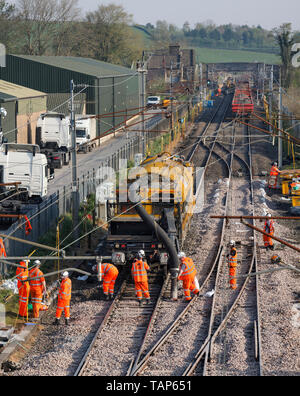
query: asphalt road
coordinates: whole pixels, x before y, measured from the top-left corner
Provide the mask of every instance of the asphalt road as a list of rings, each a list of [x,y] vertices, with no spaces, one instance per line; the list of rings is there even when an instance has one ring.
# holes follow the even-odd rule
[[[81,176],[94,168],[97,169],[102,162],[124,146],[132,139],[142,133],[140,132],[130,132],[130,129],[136,130],[141,128],[141,123],[128,128],[128,132],[119,132],[115,137],[112,135],[111,139],[103,143],[91,152],[86,154],[82,153],[77,153],[77,177],[80,178]],[[55,169],[55,176],[53,180],[49,181],[48,186],[48,196],[49,196],[58,191],[63,189],[63,187],[71,185],[72,181],[72,162],[70,161],[69,165],[59,169]],[[152,129],[161,118],[161,110],[151,110],[151,113],[157,112],[158,113],[157,117],[153,118],[146,122],[146,129]]]

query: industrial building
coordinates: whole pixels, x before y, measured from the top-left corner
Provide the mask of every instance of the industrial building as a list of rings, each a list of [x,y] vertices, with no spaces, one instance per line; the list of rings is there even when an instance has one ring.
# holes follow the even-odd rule
[[[25,87],[2,80],[0,80],[0,105],[5,111],[5,116],[2,114],[2,127],[5,138],[10,142],[27,144],[35,144],[35,139],[36,123],[41,113],[46,112],[47,108],[47,94]]]
[[[109,130],[119,125],[125,118],[137,113],[140,101],[139,88],[139,77],[136,71],[124,67],[111,64],[92,59],[71,57],[40,56],[18,55],[6,55],[6,68],[0,68],[0,78],[7,81],[50,94],[66,94],[70,93],[70,83],[72,79],[76,85],[75,94],[75,100],[83,93],[86,99],[85,110],[86,114],[109,115],[103,119],[99,119],[97,123],[97,132],[98,136],[102,135]]]
[[[196,64],[195,55],[195,49],[181,49],[180,44],[174,44],[165,49],[159,49],[152,53],[147,63],[147,81],[149,82],[155,80],[162,79],[166,82],[170,81],[170,75],[172,75],[172,83],[183,82],[189,83],[189,87],[193,88],[194,84],[199,81],[199,73],[198,64]]]

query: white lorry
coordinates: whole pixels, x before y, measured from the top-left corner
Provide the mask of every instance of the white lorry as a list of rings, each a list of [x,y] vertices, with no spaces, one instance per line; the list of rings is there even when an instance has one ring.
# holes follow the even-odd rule
[[[96,118],[92,118],[87,116],[82,116],[77,119],[77,115],[75,124],[76,130],[76,139],[77,151],[82,151],[86,153],[96,147],[96,142],[92,140],[96,138]]]
[[[63,114],[54,112],[42,113],[37,121],[36,136],[36,143],[40,146],[41,150],[47,157],[50,168],[60,168],[64,165],[68,165],[70,160],[71,146],[72,146],[70,128],[70,119]]]
[[[8,191],[16,189],[15,183],[18,183],[16,188],[23,193],[15,198],[26,201],[31,198],[40,200],[47,195],[48,175],[48,162],[46,156],[40,153],[40,149],[38,145],[4,143],[0,149],[0,183],[6,185],[4,190]]]

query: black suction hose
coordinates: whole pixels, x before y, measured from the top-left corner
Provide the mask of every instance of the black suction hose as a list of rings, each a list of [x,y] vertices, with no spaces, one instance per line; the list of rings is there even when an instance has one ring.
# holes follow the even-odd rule
[[[146,211],[141,203],[138,203],[135,207],[136,211],[141,218],[155,233],[158,239],[165,245],[169,255],[170,262],[169,269],[171,277],[171,296],[173,300],[177,300],[178,296],[178,292],[177,281],[179,270],[179,261],[176,249],[174,245],[170,239],[168,235],[150,215]]]

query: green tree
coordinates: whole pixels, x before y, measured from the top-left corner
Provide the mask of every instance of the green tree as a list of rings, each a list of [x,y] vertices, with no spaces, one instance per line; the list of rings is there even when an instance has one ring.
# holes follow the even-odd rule
[[[14,33],[12,21],[15,19],[16,15],[16,8],[14,4],[10,4],[5,1],[6,0],[0,0],[0,38],[1,44],[3,44],[6,46],[7,50],[10,50],[13,44],[13,39]]]
[[[274,29],[274,33],[275,39],[279,46],[280,50],[280,54],[282,61],[282,85],[287,88],[290,86],[291,80],[291,66],[292,54],[291,49],[294,42],[292,35],[291,23],[284,23],[278,29]]]
[[[126,12],[122,6],[111,4],[106,5],[108,6],[100,5],[96,11],[87,13],[85,21],[85,33],[83,37],[85,44],[94,58],[107,62],[130,66],[132,61],[138,58],[141,52],[141,44],[132,33],[128,25],[132,23],[132,16]]]

